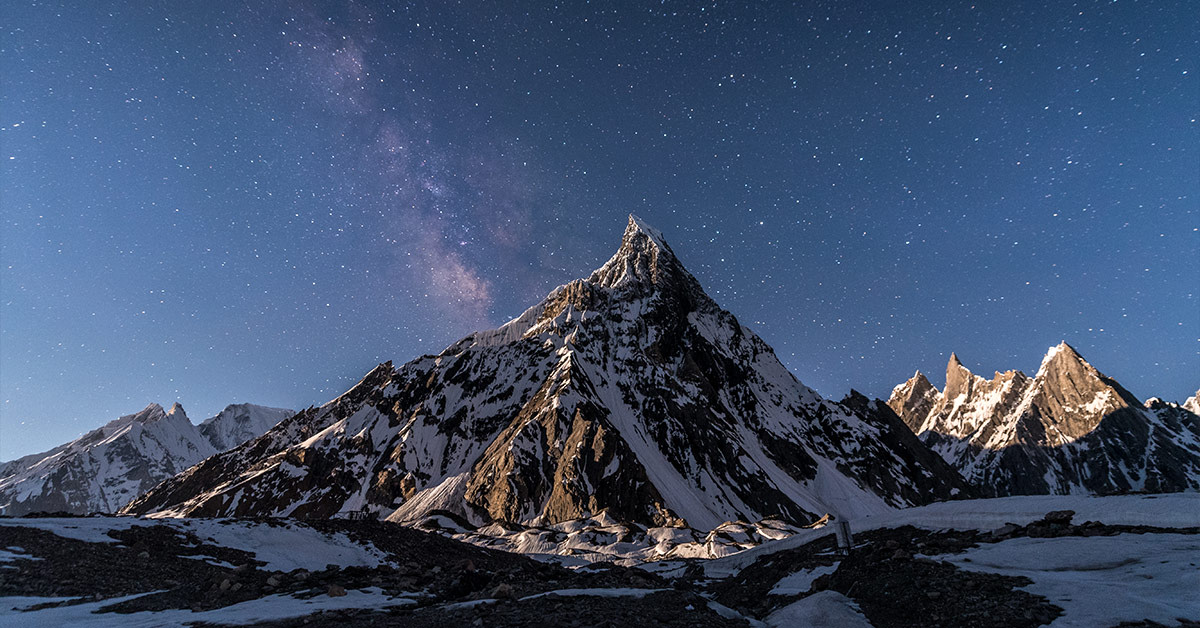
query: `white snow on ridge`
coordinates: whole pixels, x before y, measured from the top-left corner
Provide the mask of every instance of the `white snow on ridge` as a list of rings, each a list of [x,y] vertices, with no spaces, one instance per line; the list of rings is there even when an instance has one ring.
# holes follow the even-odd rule
[[[269,407],[245,403],[229,405],[215,416],[200,423],[197,427],[217,451],[225,451],[263,434],[281,421],[295,414],[294,410]]]

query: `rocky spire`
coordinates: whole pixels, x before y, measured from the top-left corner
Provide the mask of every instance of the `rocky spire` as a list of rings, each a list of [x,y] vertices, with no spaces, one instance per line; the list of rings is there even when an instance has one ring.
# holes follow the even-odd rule
[[[603,266],[592,273],[587,282],[609,288],[616,288],[635,283],[646,284],[658,284],[667,276],[677,272],[686,273],[660,232],[630,213],[620,248]]]
[[[971,374],[953,354],[947,367],[947,390],[918,430],[922,439],[962,472],[977,489],[988,495],[1089,492],[1190,490],[1200,485],[1200,458],[1185,445],[1200,438],[1200,424],[1188,421],[1182,410],[1161,402],[1142,403],[1113,379],[1100,372],[1065,341],[1049,348],[1034,379],[1018,371],[998,372],[991,381]],[[897,402],[897,392],[911,394],[913,379],[894,391],[892,402]],[[910,426],[915,420],[904,417]]]
[[[1183,408],[1195,414],[1200,415],[1200,390],[1197,390],[1196,394],[1184,401],[1182,405]]]
[[[970,370],[963,365],[955,353],[952,353],[947,366],[946,377],[946,384],[944,390],[944,399],[951,400],[965,394],[969,396],[972,384],[976,376],[972,374]]]
[[[925,375],[918,370],[909,380],[893,389],[891,396],[887,403],[898,416],[915,432],[919,432],[922,424],[939,397],[939,392],[929,381]]]
[[[1039,368],[1037,376],[1044,376],[1053,371],[1084,371],[1088,370],[1095,372],[1094,368],[1070,345],[1065,340],[1057,345],[1048,349]]]

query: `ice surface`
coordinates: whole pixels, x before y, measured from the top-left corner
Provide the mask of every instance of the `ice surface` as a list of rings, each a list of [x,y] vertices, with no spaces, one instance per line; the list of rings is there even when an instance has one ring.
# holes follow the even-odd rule
[[[1200,493],[1171,493],[1173,494],[1104,496],[1062,495],[1025,496],[941,502],[925,506],[898,510],[882,515],[849,519],[852,533],[908,525],[925,529],[993,530],[1007,523],[1023,525],[1040,519],[1048,512],[1056,510],[1074,510],[1076,522],[1097,521],[1112,525],[1144,525],[1170,528],[1200,526]],[[705,573],[710,577],[719,577],[735,573],[762,557],[776,552],[801,546],[831,533],[827,528],[802,531],[786,539],[763,544],[727,557],[715,559],[704,564]]]
[[[1053,628],[1108,626],[1127,621],[1151,620],[1171,626],[1178,625],[1177,618],[1200,618],[1200,536],[1180,534],[1124,534],[1108,537],[1019,538],[982,546],[942,558],[962,569],[1027,577],[1034,583],[1022,589],[1047,598],[1065,610],[1064,615],[1049,625]]]
[[[874,628],[852,600],[835,591],[822,591],[781,608],[766,617],[766,624],[773,628],[826,627],[851,628]]]

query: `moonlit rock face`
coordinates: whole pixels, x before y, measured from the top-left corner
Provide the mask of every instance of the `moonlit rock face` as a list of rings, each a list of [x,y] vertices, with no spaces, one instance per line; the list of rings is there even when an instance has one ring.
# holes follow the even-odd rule
[[[219,452],[263,432],[280,419],[292,415],[292,411],[250,405],[233,406],[198,426],[192,424],[180,404],[176,403],[166,412],[159,404],[151,403],[140,412],[121,417],[75,440],[43,453],[0,464],[0,513],[15,516],[37,511],[82,514],[94,512],[114,512],[158,483]],[[232,408],[240,408],[254,418],[247,422],[239,422],[230,416]]]
[[[1194,414],[1200,415],[1200,390],[1198,390],[1196,394],[1186,399],[1182,405],[1182,408]]]
[[[920,375],[895,388],[888,403],[928,445],[961,471],[967,480],[985,495],[1104,493],[1135,490],[1158,492],[1200,489],[1200,417],[1186,407],[1152,400],[1142,404],[1115,381],[1099,372],[1066,342],[1049,349],[1033,379],[1018,371],[998,372],[991,381],[970,373],[954,355],[948,364],[946,390],[926,389]]]
[[[920,423],[939,399],[939,394],[937,390],[929,381],[923,373],[917,371],[911,379],[894,388],[888,404],[907,425],[916,432],[920,428]]]
[[[856,394],[837,404],[824,399],[792,377],[765,343],[709,298],[657,231],[631,215],[617,253],[589,277],[555,288],[545,299],[499,329],[471,334],[435,356],[424,356],[397,368],[383,363],[339,398],[286,420],[259,439],[204,462],[154,489],[125,510],[131,514],[332,517],[360,511],[398,521],[417,521],[435,511],[450,511],[477,525],[499,522],[545,525],[601,516],[648,525],[713,529],[730,520],[757,521],[770,517],[803,524],[830,512],[845,516],[866,515],[951,495],[966,486],[951,468],[921,445],[887,406]]]

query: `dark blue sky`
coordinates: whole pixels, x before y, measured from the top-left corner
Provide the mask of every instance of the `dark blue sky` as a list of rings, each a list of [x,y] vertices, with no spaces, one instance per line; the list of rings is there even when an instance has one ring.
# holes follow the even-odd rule
[[[0,316],[0,459],[45,449],[147,403],[181,401],[195,420],[241,400],[297,408],[336,397],[377,362],[435,352],[472,329],[498,325],[567,280],[585,275],[614,252],[630,211],[658,227],[711,295],[766,339],[801,380],[834,398],[853,387],[880,397],[920,367],[938,383],[951,350],[979,373],[1018,367],[1032,374],[1046,348],[1064,339],[1136,394],[1181,400],[1200,387],[1200,162],[1197,16],[1187,2],[1054,2],[1043,3],[801,3],[791,8],[735,5],[599,3],[382,6],[334,3],[7,3],[0,46],[0,210],[3,220]]]

